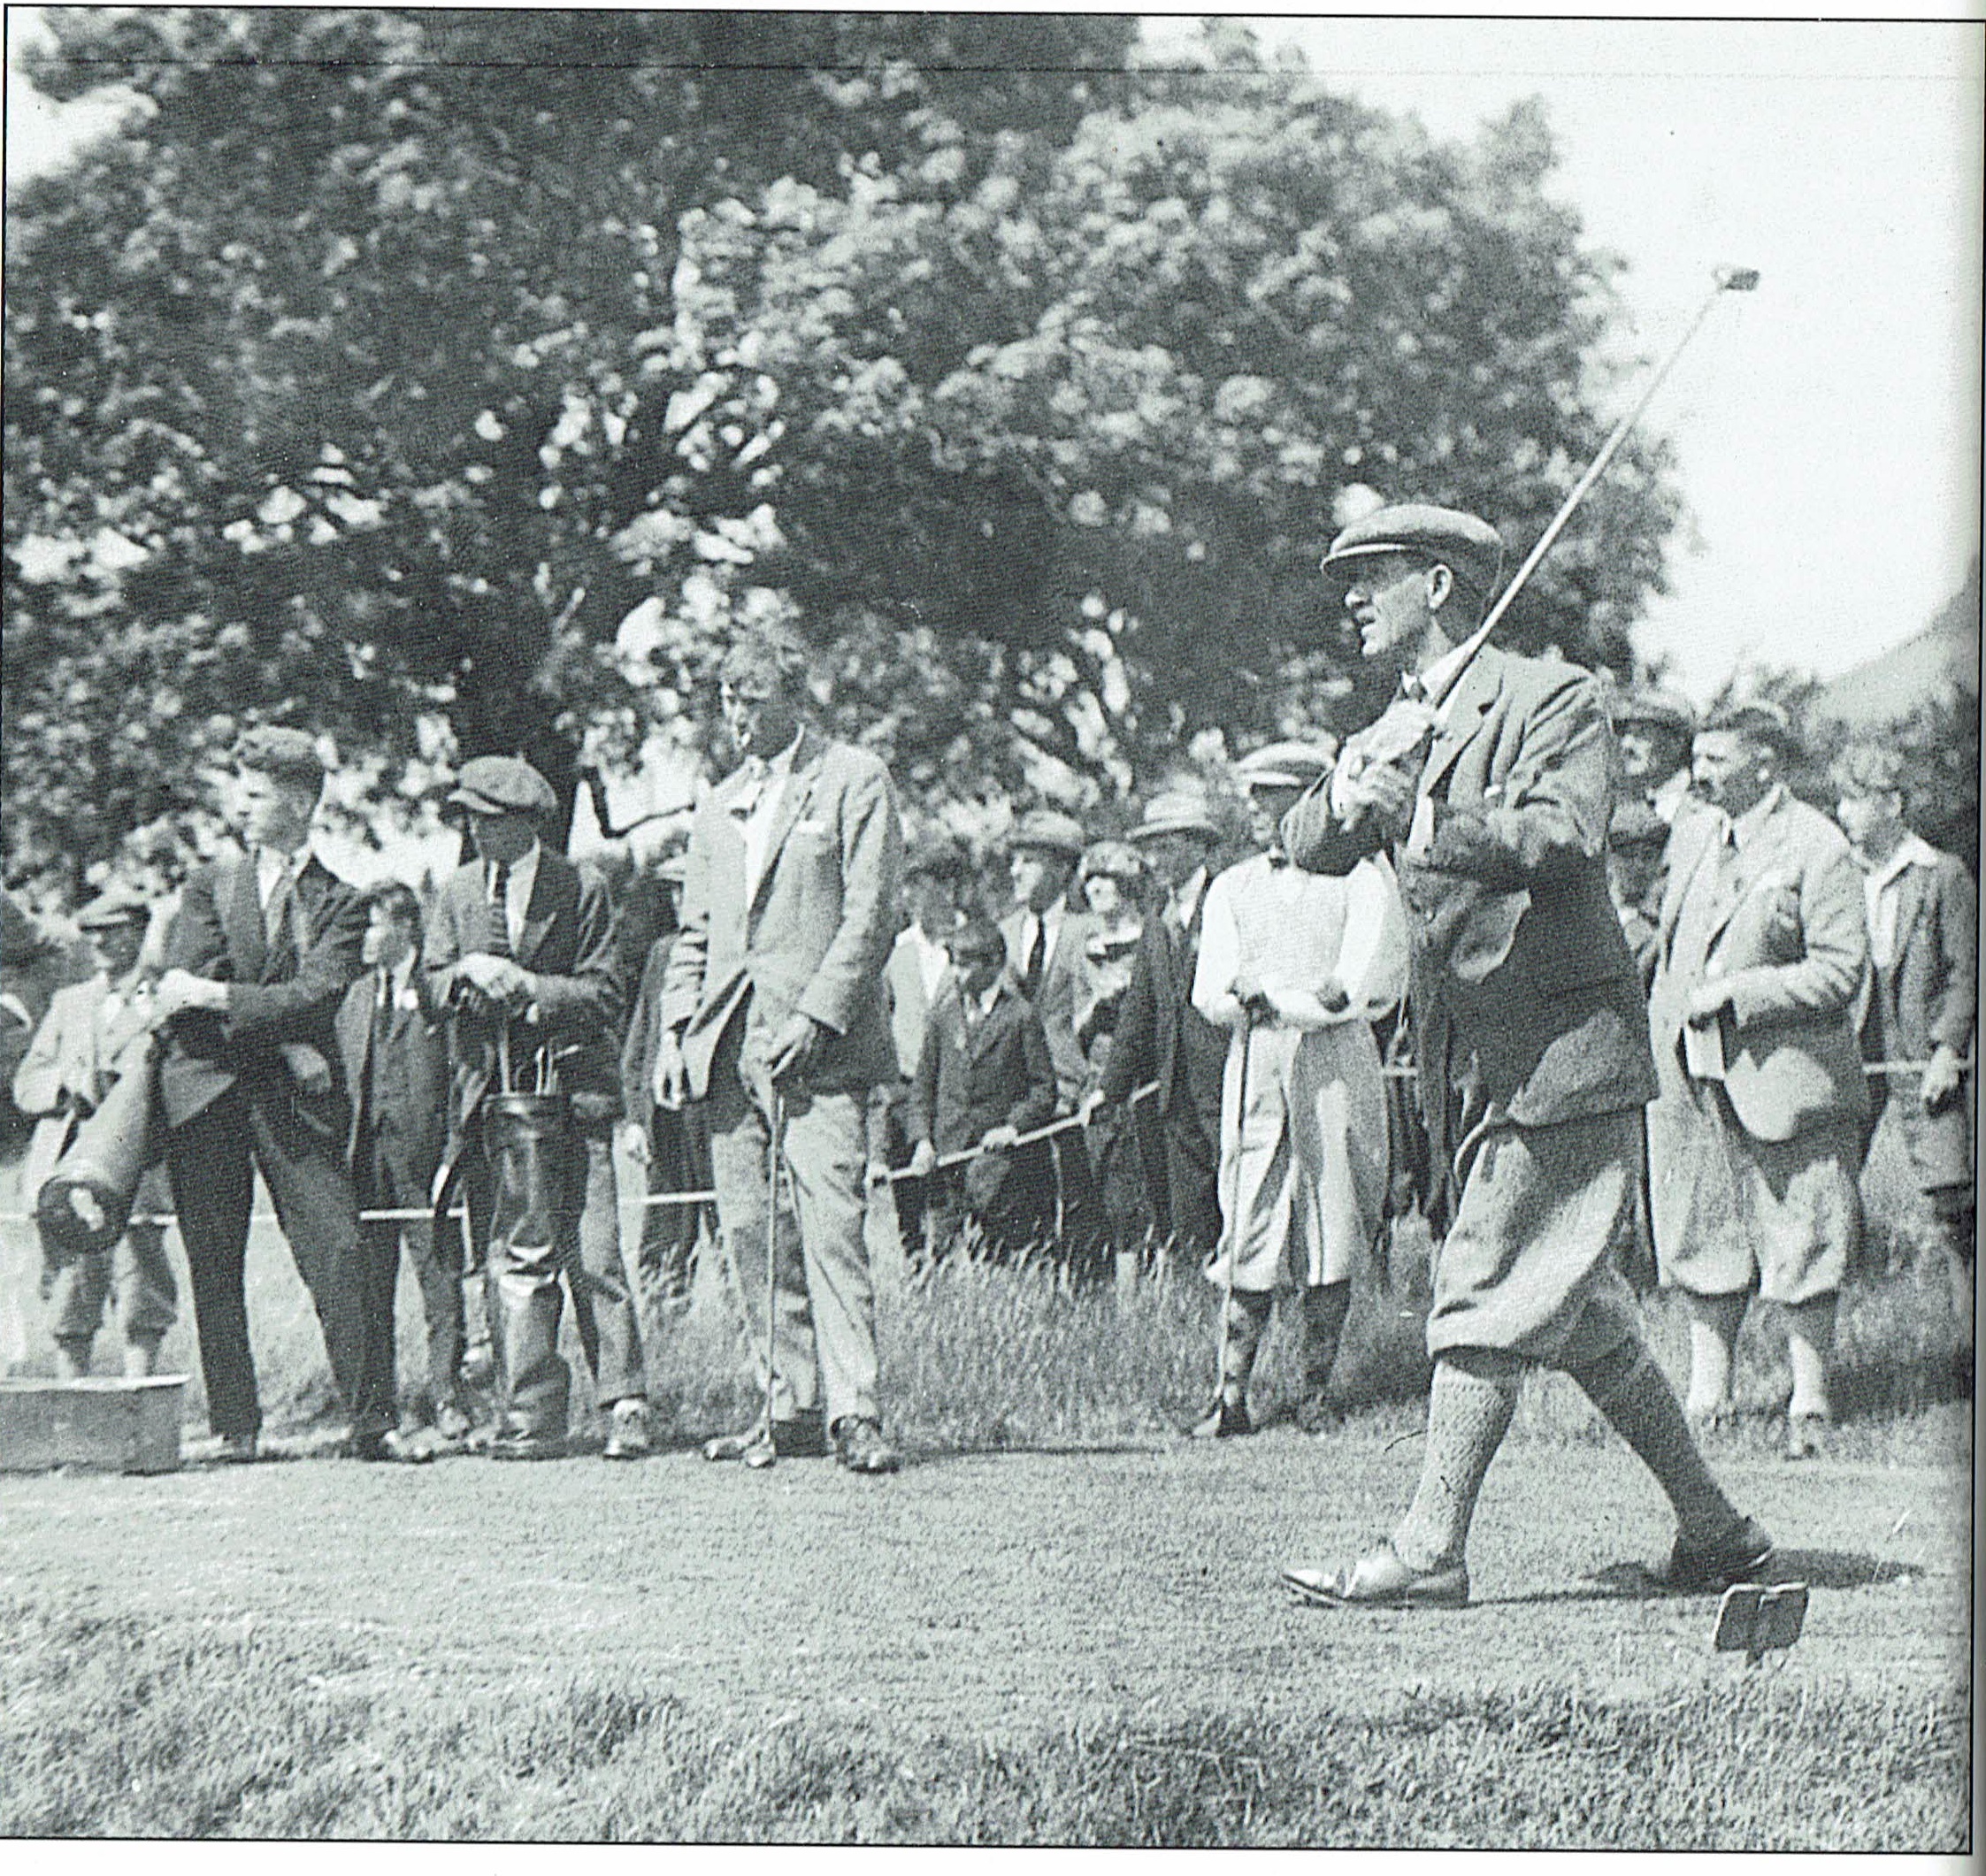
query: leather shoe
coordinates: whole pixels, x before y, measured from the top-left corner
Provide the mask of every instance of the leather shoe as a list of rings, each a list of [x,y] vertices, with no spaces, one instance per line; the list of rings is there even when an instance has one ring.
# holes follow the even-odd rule
[[[718,1436],[706,1442],[701,1450],[707,1462],[741,1462],[754,1470],[771,1466],[779,1459],[819,1458],[827,1456],[828,1445],[821,1414],[802,1413],[791,1420],[774,1420],[769,1428],[763,1418],[740,1433]]]
[[[485,1450],[492,1459],[516,1461],[556,1459],[565,1456],[566,1443],[562,1434],[533,1432],[521,1429],[504,1429],[497,1432],[489,1441]]]
[[[255,1463],[258,1458],[258,1436],[253,1432],[235,1434],[223,1434],[219,1436],[219,1447],[215,1456],[215,1463],[234,1465]]]
[[[1231,1401],[1223,1397],[1216,1399],[1202,1418],[1188,1429],[1188,1437],[1198,1440],[1223,1439],[1251,1435],[1255,1429],[1245,1401]]]
[[[482,1390],[489,1386],[495,1376],[495,1360],[493,1345],[487,1338],[479,1338],[469,1344],[462,1358],[459,1372],[464,1385]]]
[[[434,1455],[427,1447],[393,1428],[386,1431],[351,1435],[343,1448],[343,1456],[369,1463],[423,1464],[431,1460]]]
[[[1679,1593],[1717,1592],[1750,1578],[1768,1561],[1775,1547],[1769,1534],[1754,1520],[1747,1518],[1712,1544],[1699,1547],[1690,1544],[1678,1535],[1665,1570],[1659,1580],[1664,1587]]]
[[[1827,1416],[1816,1413],[1789,1415],[1783,1456],[1788,1462],[1800,1462],[1821,1457],[1826,1450],[1826,1437],[1830,1423]]]
[[[1460,1608],[1468,1601],[1469,1584],[1466,1566],[1460,1564],[1422,1572],[1407,1566],[1388,1543],[1340,1573],[1294,1567],[1282,1571],[1281,1581],[1299,1601],[1321,1607]]]
[[[868,1474],[894,1474],[901,1467],[901,1455],[886,1441],[878,1423],[871,1418],[850,1415],[838,1420],[833,1430],[838,1464],[851,1473]]]
[[[434,1420],[434,1431],[439,1438],[451,1445],[458,1445],[466,1440],[472,1429],[472,1421],[461,1406],[453,1401],[446,1401],[437,1408]]]
[[[610,1460],[632,1460],[648,1457],[652,1449],[647,1403],[639,1397],[630,1397],[617,1402],[612,1410],[609,1431],[602,1451],[602,1458]]]

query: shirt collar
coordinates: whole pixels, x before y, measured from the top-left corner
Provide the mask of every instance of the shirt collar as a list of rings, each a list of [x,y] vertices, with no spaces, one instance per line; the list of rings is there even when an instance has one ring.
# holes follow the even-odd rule
[[[529,847],[508,869],[508,878],[517,889],[526,892],[534,882],[542,849],[542,843],[534,837]],[[495,861],[486,861],[485,877],[487,885],[493,885],[495,875]]]
[[[1179,890],[1171,907],[1171,915],[1183,929],[1190,927],[1192,921],[1208,882],[1208,869],[1204,865],[1196,869]]]
[[[991,1015],[1005,987],[1003,976],[996,976],[993,982],[977,999],[978,1005],[982,1016]]]
[[[1438,658],[1419,674],[1403,674],[1402,688],[1408,696],[1417,698],[1435,708],[1440,708],[1477,648],[1466,640]]]
[[[1905,833],[1884,861],[1870,869],[1870,883],[1878,892],[1898,878],[1911,866],[1935,868],[1938,857],[1936,850],[1915,833]]]
[[[1743,813],[1729,820],[1726,834],[1734,846],[1742,850],[1788,797],[1783,783],[1775,781],[1760,799]]]
[[[1678,770],[1650,793],[1648,799],[1652,809],[1664,823],[1673,825],[1683,804],[1689,793],[1691,777],[1690,769],[1684,767]]]

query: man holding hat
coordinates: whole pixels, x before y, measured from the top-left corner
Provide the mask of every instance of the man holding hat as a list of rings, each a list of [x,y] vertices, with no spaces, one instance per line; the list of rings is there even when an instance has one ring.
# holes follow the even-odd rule
[[[145,902],[134,894],[111,890],[83,907],[75,922],[91,943],[96,971],[85,982],[58,988],[12,1081],[15,1106],[38,1122],[22,1169],[21,1189],[31,1203],[83,1120],[100,1104],[130,1046],[150,1027],[150,987],[140,960],[150,915]],[[154,1371],[160,1343],[177,1316],[177,1289],[157,1216],[171,1209],[164,1172],[155,1164],[140,1179],[129,1229],[112,1250],[60,1260],[44,1253],[43,1292],[50,1306],[58,1377],[85,1376],[106,1299],[115,1289],[126,1375],[146,1376]]]
[[[1689,1411],[1706,1422],[1729,1415],[1734,1344],[1752,1293],[1781,1306],[1793,1377],[1784,1454],[1797,1460],[1817,1453],[1832,1414],[1826,1379],[1839,1289],[1861,1239],[1858,1180],[1867,1099],[1853,1015],[1869,956],[1861,876],[1841,831],[1821,813],[1792,797],[1779,777],[1790,745],[1785,716],[1772,704],[1748,704],[1715,716],[1694,739],[1694,783],[1714,813],[1692,814],[1672,838],[1649,1015],[1662,1093],[1648,1114],[1655,1248],[1663,1282],[1682,1290],[1691,1318]]]
[[[1381,1223],[1389,1179],[1387,1113],[1374,1022],[1397,1006],[1406,985],[1407,932],[1391,868],[1382,855],[1361,860],[1342,878],[1292,867],[1278,837],[1281,818],[1332,763],[1328,747],[1281,741],[1247,755],[1236,767],[1263,851],[1221,873],[1208,888],[1192,999],[1200,1015],[1230,1033],[1221,1132],[1220,1191],[1224,1244],[1208,1275],[1226,1289],[1216,1399],[1193,1435],[1214,1439],[1252,1431],[1246,1391],[1256,1351],[1277,1293],[1301,1298],[1304,1388],[1295,1417],[1305,1432],[1323,1432],[1336,1422],[1327,1389],[1347,1313],[1353,1272]]]
[[[895,1472],[901,1461],[880,1427],[874,1290],[863,1232],[868,1108],[873,1090],[898,1071],[881,975],[894,934],[902,856],[899,809],[886,765],[871,753],[824,737],[811,725],[806,648],[791,632],[768,626],[739,633],[720,667],[721,708],[740,764],[698,804],[690,838],[683,919],[664,984],[661,1076],[672,1091],[708,1100],[720,1231],[768,1412],[755,1425],[705,1444],[705,1458],[760,1468],[783,1459],[833,1454],[844,1470],[865,1476]]]
[[[1617,761],[1599,687],[1584,670],[1476,643],[1474,631],[1500,577],[1501,537],[1476,516],[1421,503],[1380,509],[1338,535],[1326,557],[1368,658],[1399,673],[1400,697],[1342,751],[1331,774],[1290,811],[1282,832],[1296,864],[1335,875],[1391,846],[1413,936],[1411,975],[1422,1088],[1436,1161],[1453,1184],[1452,1214],[1435,1260],[1428,1344],[1435,1362],[1421,1481],[1390,1542],[1344,1570],[1287,1569],[1284,1582],[1301,1600],[1334,1607],[1457,1606],[1468,1599],[1466,1543],[1484,1477],[1509,1427],[1524,1369],[1543,1363],[1568,1372],[1652,1472],[1674,1506],[1679,1528],[1665,1577],[1675,1588],[1706,1590],[1744,1578],[1771,1551],[1770,1537],[1734,1507],[1706,1468],[1675,1397],[1644,1342],[1637,1306],[1615,1258],[1632,1244],[1640,1168],[1639,1112],[1655,1087],[1641,989],[1605,884],[1605,844]]]
[[[621,1245],[611,1134],[621,1105],[616,1026],[624,993],[617,972],[612,905],[604,880],[545,847],[540,831],[557,806],[549,784],[521,758],[489,754],[465,762],[450,800],[466,809],[474,855],[443,883],[431,914],[424,961],[430,995],[453,1011],[451,1129],[441,1186],[460,1165],[479,1237],[488,1237],[501,1374],[497,1423],[487,1450],[494,1459],[557,1458],[565,1451],[571,1373],[557,1350],[563,1277],[607,1428],[605,1459],[636,1459],[650,1451],[644,1367],[635,1306]],[[546,1091],[566,1097],[547,1152],[555,1208],[548,1244],[512,1242],[509,1218],[495,1218],[498,1137],[492,1129],[493,1096]]]
[[[166,938],[153,1012],[167,1035],[157,1073],[167,1169],[188,1257],[211,1423],[227,1462],[255,1459],[261,1419],[245,1311],[243,1274],[255,1168],[259,1169],[320,1321],[334,1376],[350,1421],[349,1454],[366,1460],[424,1457],[425,1449],[403,1447],[395,1430],[390,1336],[378,1313],[344,1149],[350,1115],[334,1028],[338,1007],[360,968],[366,914],[357,892],[311,854],[308,836],[325,777],[314,738],[302,730],[268,725],[245,732],[235,749],[235,816],[247,854],[200,867],[188,878]]]
[[[1077,1013],[1089,1002],[1092,972],[1086,947],[1100,929],[1100,920],[1070,901],[1085,838],[1073,817],[1051,808],[1035,808],[1022,815],[1008,838],[1009,868],[1016,905],[1000,923],[1013,978],[1039,1016],[1055,1069],[1057,1114],[1072,1114],[1082,1100],[1088,1073],[1088,1061],[1077,1033]],[[1055,1186],[1059,1252],[1073,1275],[1087,1281],[1098,1275],[1106,1237],[1087,1146],[1072,1134],[1061,1134],[1051,1139]]]
[[[1219,831],[1204,793],[1174,789],[1153,795],[1131,836],[1165,896],[1162,907],[1146,916],[1101,1085],[1090,1098],[1090,1106],[1123,1106],[1136,1089],[1155,1079],[1159,1090],[1153,1103],[1139,1111],[1138,1133],[1151,1206],[1159,1233],[1194,1256],[1211,1254],[1221,1235],[1217,1183],[1223,1078],[1228,1037],[1193,1008],[1192,996],[1209,864]]]
[[[1931,846],[1904,821],[1905,757],[1888,743],[1858,739],[1843,751],[1834,768],[1839,819],[1862,870],[1873,972],[1859,1032],[1864,1062],[1922,1063],[1919,1073],[1892,1069],[1871,1079],[1870,1137],[1884,1110],[1895,1114],[1913,1177],[1939,1229],[1949,1255],[1954,1312],[1967,1326],[1972,1322],[1976,1226],[1972,1118],[1963,1081],[1975,1038],[1978,892],[1962,861]]]

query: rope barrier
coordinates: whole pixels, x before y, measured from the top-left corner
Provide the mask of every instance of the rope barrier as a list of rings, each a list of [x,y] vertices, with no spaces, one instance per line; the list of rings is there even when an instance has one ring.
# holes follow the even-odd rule
[[[938,1156],[932,1171],[949,1169],[995,1152],[1008,1152],[1089,1126],[1094,1115],[1079,1114],[1064,1116],[1023,1133],[1007,1145],[990,1148],[981,1145]],[[718,1196],[714,1188],[671,1192],[650,1192],[640,1198],[620,1199],[618,1209],[628,1213],[670,1206],[715,1204]],[[416,1221],[436,1216],[426,1207],[365,1208],[357,1214],[362,1222]],[[1883,1061],[1864,1065],[1863,1073],[1869,1077],[1921,1076],[1931,1065],[1928,1061]],[[177,1223],[176,1213],[133,1214],[130,1224],[165,1226]],[[1381,1075],[1391,1079],[1413,1079],[1418,1072],[1412,1062],[1384,1064]],[[1159,1093],[1159,1084],[1154,1081],[1133,1091],[1124,1104],[1128,1108]],[[33,1212],[0,1212],[0,1226],[35,1223]],[[915,1176],[907,1167],[889,1172],[878,1183],[894,1184]],[[275,1222],[273,1212],[253,1212],[250,1222]],[[467,1215],[459,1205],[441,1216],[459,1220]],[[1959,1071],[1970,1074],[1975,1066],[1973,1057],[1959,1061]]]

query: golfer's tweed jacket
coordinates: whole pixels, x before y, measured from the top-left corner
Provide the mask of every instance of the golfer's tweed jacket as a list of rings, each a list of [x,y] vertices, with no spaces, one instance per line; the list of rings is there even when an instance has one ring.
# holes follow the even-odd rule
[[[1484,647],[1456,679],[1418,778],[1417,796],[1432,806],[1433,839],[1423,855],[1395,854],[1412,939],[1412,986],[1421,1085],[1438,1175],[1460,1142],[1457,1089],[1468,1088],[1469,1124],[1485,1118],[1535,1126],[1639,1108],[1656,1092],[1640,979],[1606,887],[1605,847],[1618,758],[1597,683],[1579,668]],[[1331,813],[1328,776],[1291,810],[1283,825],[1284,845],[1298,865],[1338,874],[1382,844],[1369,818],[1348,830]]]
[[[694,818],[686,862],[681,927],[671,950],[663,992],[663,1023],[680,1031],[691,1095],[708,1098],[713,1059],[732,1022],[743,1022],[742,1061],[762,1063],[773,1039],[796,1010],[816,1020],[826,1031],[805,1076],[809,1087],[824,1091],[867,1089],[898,1073],[881,973],[899,925],[902,843],[896,803],[885,764],[869,752],[824,739],[809,727],[803,731],[770,831],[763,867],[748,900],[744,820],[750,785],[736,771],[705,796]]]

